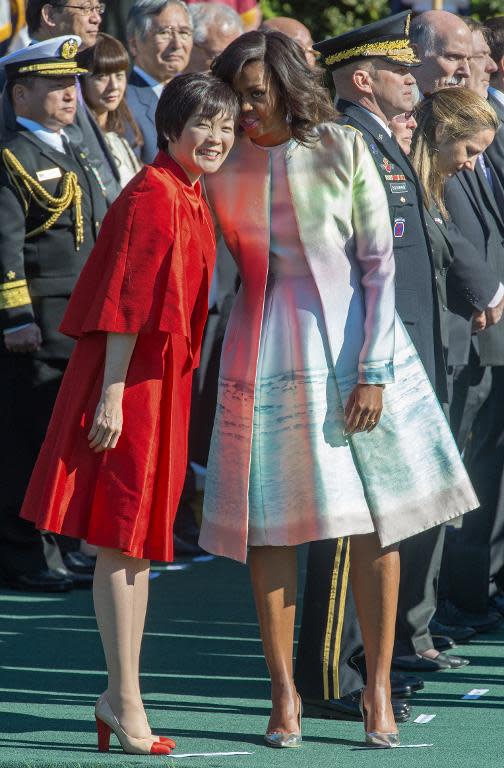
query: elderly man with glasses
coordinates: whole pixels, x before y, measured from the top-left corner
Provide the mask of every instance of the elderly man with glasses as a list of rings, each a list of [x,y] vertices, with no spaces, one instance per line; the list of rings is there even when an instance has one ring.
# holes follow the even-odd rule
[[[151,163],[157,152],[157,133],[155,125],[155,114],[159,98],[165,85],[187,68],[190,58],[193,45],[193,25],[186,3],[181,0],[135,0],[128,14],[127,31],[129,48],[134,60],[134,67],[129,80],[127,99],[130,109],[143,134],[144,142],[141,158],[146,163]]]

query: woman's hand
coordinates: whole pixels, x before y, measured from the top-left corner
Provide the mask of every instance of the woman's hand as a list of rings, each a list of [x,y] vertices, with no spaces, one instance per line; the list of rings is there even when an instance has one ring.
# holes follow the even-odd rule
[[[357,384],[353,390],[349,398],[345,408],[345,435],[351,435],[356,433],[365,431],[370,432],[375,428],[379,421],[381,416],[383,405],[382,399],[383,395],[383,386],[379,385],[365,384]]]
[[[89,447],[97,453],[115,448],[121,434],[123,421],[122,404],[124,388],[123,382],[109,385],[101,397],[97,406],[92,426],[88,435]]]

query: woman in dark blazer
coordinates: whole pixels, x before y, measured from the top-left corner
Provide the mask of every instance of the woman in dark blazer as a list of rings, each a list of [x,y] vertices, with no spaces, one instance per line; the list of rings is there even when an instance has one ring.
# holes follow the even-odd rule
[[[426,223],[432,248],[442,333],[443,346],[446,352],[448,347],[447,284],[447,275],[454,259],[454,253],[458,252],[457,243],[462,236],[451,222],[444,200],[444,186],[447,179],[464,170],[474,171],[480,156],[493,140],[498,126],[498,120],[494,111],[483,98],[466,89],[444,88],[425,99],[416,107],[414,117],[417,123],[411,146],[411,160],[421,181],[424,197]],[[484,313],[474,315],[473,330],[481,330],[484,326]]]

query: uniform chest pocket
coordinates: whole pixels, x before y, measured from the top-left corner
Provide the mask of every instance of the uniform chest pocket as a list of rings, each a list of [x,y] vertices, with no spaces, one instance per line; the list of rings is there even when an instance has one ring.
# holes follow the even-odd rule
[[[407,191],[403,194],[393,196],[391,208],[391,217],[394,245],[394,249],[408,247],[425,240],[424,232],[416,197]]]

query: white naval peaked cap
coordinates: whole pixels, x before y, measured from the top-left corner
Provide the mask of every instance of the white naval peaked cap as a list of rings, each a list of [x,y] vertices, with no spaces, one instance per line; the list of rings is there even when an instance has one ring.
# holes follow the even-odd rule
[[[64,35],[30,45],[0,58],[0,69],[5,69],[7,80],[25,76],[38,76],[51,77],[67,75],[78,75],[88,73],[86,69],[79,67],[75,58],[82,40],[77,35]]]

